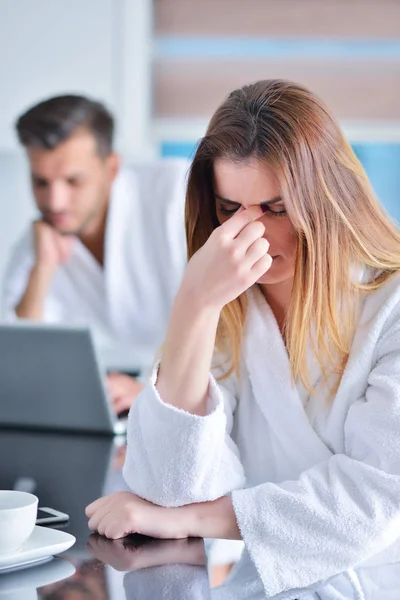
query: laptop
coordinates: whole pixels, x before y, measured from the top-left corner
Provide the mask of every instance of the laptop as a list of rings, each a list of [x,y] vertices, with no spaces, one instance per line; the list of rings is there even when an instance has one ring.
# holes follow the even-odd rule
[[[105,386],[105,372],[100,366],[90,330],[83,327],[66,327],[24,322],[13,324],[0,324],[0,427],[6,427],[79,432],[114,435],[126,433],[126,419],[120,419],[114,414]]]

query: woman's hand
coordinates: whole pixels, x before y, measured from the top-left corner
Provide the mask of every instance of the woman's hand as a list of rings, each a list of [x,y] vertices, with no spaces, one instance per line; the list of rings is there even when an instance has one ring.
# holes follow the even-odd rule
[[[165,342],[163,347],[161,364],[156,385],[163,402],[197,415],[203,416],[207,414],[207,394],[216,334],[222,308],[254,284],[271,267],[272,259],[268,253],[269,243],[263,237],[266,227],[256,220],[262,217],[264,211],[258,206],[254,206],[236,214],[214,231],[202,248],[191,258],[185,272],[181,286],[175,299]]]
[[[89,520],[89,529],[113,540],[119,539],[131,534],[139,534],[160,539],[179,539],[191,537],[202,538],[241,539],[232,503],[231,496],[225,496],[213,501],[192,504],[175,508],[166,508],[151,503],[130,492],[124,492],[120,491],[98,499],[87,507],[85,512]]]
[[[236,298],[255,283],[271,267],[272,259],[268,253],[269,243],[264,237],[265,227],[258,219],[264,215],[261,207],[253,206],[234,215],[222,225],[216,228],[204,245],[190,260],[183,279],[182,289],[193,293],[194,297],[202,299],[203,305],[221,310],[225,305]]]
[[[106,496],[95,501],[86,508],[86,514],[89,519],[89,529],[114,540],[136,533],[160,539],[177,539],[189,537],[189,524],[186,517],[188,513],[184,508],[164,508],[146,501],[132,493],[120,491]]]

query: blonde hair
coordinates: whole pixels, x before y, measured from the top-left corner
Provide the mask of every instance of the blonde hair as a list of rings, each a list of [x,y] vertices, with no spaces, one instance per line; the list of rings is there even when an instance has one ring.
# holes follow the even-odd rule
[[[325,377],[334,371],[339,381],[345,367],[354,335],[360,295],[377,289],[400,270],[400,234],[375,197],[365,172],[335,120],[321,101],[305,88],[290,82],[278,80],[265,80],[246,86],[231,93],[213,115],[205,136],[200,142],[190,170],[186,201],[186,227],[189,259],[204,243],[218,224],[213,191],[213,164],[218,157],[238,162],[252,158],[266,162],[273,168],[281,188],[281,195],[298,238],[298,245],[292,296],[286,319],[285,336],[293,379],[299,379],[311,390],[307,364],[307,347],[310,342]],[[229,372],[239,370],[243,329],[246,313],[246,294],[242,295],[222,309],[217,335],[217,347],[228,349],[231,362]],[[372,277],[366,283],[360,280],[353,270],[366,267],[372,268]]]

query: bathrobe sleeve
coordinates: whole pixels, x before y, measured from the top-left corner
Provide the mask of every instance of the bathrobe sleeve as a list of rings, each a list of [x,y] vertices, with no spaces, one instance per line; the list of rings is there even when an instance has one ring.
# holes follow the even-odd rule
[[[171,406],[163,402],[155,387],[157,369],[155,369],[152,379],[136,400],[131,409],[128,420],[128,442],[126,459],[124,467],[124,477],[133,492],[154,503],[165,506],[179,506],[204,501],[214,500],[244,485],[244,474],[237,449],[230,436],[237,399],[234,377],[219,383],[210,375],[208,403],[208,414],[204,416],[197,416]]]
[[[354,400],[346,419],[344,434],[345,452],[318,464],[303,473],[298,480],[278,484],[266,483],[250,489],[234,491],[231,495],[239,527],[248,550],[262,580],[268,597],[293,588],[302,588],[355,566],[393,544],[400,536],[400,321],[398,317],[386,330],[377,344],[365,396]]]

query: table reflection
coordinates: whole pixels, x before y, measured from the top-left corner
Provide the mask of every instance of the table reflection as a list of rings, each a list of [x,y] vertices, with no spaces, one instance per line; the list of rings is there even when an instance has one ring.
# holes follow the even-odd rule
[[[60,585],[59,581],[72,578],[75,573],[75,568],[70,562],[60,558],[56,558],[46,563],[27,569],[6,573],[0,575],[0,600],[36,600],[38,596],[37,589],[43,586]]]

